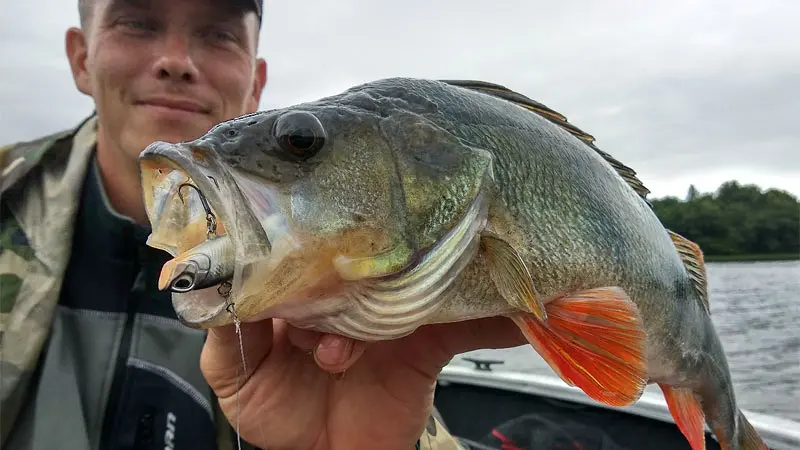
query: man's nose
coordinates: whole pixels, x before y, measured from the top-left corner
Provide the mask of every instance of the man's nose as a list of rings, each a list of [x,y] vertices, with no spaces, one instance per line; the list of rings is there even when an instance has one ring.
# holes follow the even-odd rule
[[[153,68],[155,72],[155,76],[160,79],[176,81],[193,82],[197,80],[199,73],[192,56],[191,41],[188,37],[173,34],[165,36],[160,53]]]

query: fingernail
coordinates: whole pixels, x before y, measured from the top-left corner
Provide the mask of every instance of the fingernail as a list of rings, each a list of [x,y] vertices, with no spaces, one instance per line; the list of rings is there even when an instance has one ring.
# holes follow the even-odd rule
[[[352,340],[332,335],[326,335],[321,338],[314,351],[315,358],[320,365],[329,366],[336,366],[344,363],[352,356]]]

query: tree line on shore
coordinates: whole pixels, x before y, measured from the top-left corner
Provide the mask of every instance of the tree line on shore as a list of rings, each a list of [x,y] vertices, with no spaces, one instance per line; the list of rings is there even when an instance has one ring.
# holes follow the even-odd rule
[[[689,189],[685,199],[666,197],[651,200],[655,213],[666,227],[699,244],[706,256],[718,256],[722,259],[736,259],[740,256],[750,259],[794,259],[800,258],[800,203],[796,197],[786,191],[775,189],[763,190],[754,184],[741,184],[736,181],[729,181],[722,184],[715,192],[701,193],[692,185]]]

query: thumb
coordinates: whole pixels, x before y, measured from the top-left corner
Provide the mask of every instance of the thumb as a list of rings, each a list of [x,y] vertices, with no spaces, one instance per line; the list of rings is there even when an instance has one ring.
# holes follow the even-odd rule
[[[207,382],[212,388],[218,397],[224,398],[234,394],[238,388],[245,384],[253,372],[270,352],[273,346],[273,319],[267,319],[262,321],[240,324],[241,337],[237,334],[235,325],[230,325],[209,329],[200,357],[200,368]],[[247,373],[243,372],[246,365]]]

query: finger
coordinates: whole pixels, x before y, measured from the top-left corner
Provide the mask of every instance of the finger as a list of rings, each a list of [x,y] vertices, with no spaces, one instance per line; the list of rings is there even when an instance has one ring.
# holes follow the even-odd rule
[[[417,342],[419,350],[418,357],[419,362],[426,359],[433,364],[436,369],[443,367],[456,355],[462,353],[479,349],[497,349],[515,347],[528,343],[521,331],[508,317],[492,317],[459,322],[426,326],[418,330]]]
[[[219,397],[226,397],[236,392],[237,384],[243,384],[272,349],[273,333],[273,323],[270,319],[261,321],[249,323],[241,323],[241,344],[234,325],[210,329],[201,353],[200,368],[206,380]],[[248,371],[247,375],[243,371],[242,352]]]
[[[464,329],[449,333],[447,338],[452,355],[480,349],[498,349],[514,347],[526,344],[528,342],[521,331],[512,320],[506,317],[493,317],[489,318],[466,321],[453,325],[460,325]]]
[[[366,343],[337,335],[329,334],[324,334],[314,348],[314,358],[318,366],[325,371],[332,373],[339,373],[344,371],[351,367],[359,358],[363,353],[366,348]]]
[[[323,335],[322,333],[315,331],[303,329],[292,326],[288,326],[287,333],[287,337],[291,344],[298,348],[305,353],[310,354]]]

